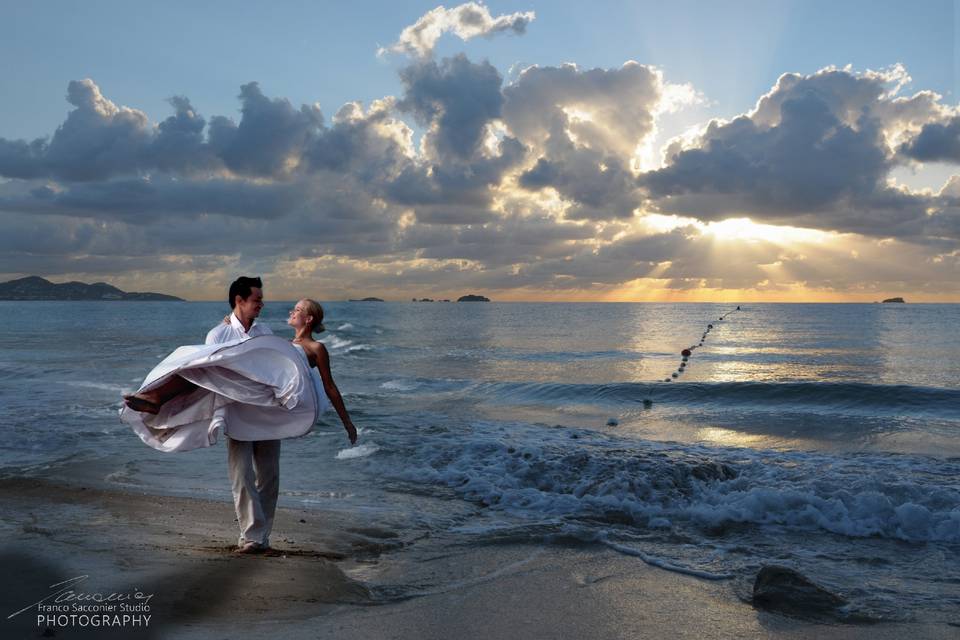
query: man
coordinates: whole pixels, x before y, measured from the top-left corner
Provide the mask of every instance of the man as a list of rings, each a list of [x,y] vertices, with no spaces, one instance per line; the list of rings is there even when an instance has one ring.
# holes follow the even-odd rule
[[[269,537],[273,524],[279,492],[279,476],[280,440],[246,441],[234,440],[227,435],[228,467],[237,518],[240,530],[237,552],[246,554],[261,553],[269,549]],[[229,318],[229,323],[223,322],[209,331],[206,337],[206,344],[218,344],[234,340],[273,334],[269,328],[255,321],[263,307],[262,279],[243,276],[236,279],[231,285],[229,291],[229,302],[233,310]]]

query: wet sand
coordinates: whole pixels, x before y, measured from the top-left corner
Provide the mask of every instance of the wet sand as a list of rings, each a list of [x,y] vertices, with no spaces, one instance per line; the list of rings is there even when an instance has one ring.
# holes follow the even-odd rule
[[[759,610],[738,598],[730,581],[711,582],[658,569],[611,551],[578,547],[507,544],[469,547],[420,544],[341,513],[280,508],[272,541],[276,551],[263,557],[232,554],[236,531],[232,505],[225,502],[153,495],[32,479],[2,479],[0,485],[3,580],[1,638],[314,638],[335,637],[340,640],[382,638],[586,638],[841,638],[881,640],[888,638],[957,638],[958,628],[945,625],[907,624],[825,624],[794,619]],[[38,626],[36,605],[13,618],[6,617],[55,592],[49,585],[84,575],[88,578],[74,586],[76,593],[140,594],[139,603],[149,595],[149,626],[110,628]]]

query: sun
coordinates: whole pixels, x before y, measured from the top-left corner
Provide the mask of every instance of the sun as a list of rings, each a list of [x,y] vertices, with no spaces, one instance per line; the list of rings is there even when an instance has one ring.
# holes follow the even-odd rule
[[[717,222],[702,223],[698,222],[694,223],[706,235],[712,236],[715,240],[720,242],[741,241],[762,241],[771,242],[778,245],[788,245],[796,243],[822,243],[828,241],[831,237],[830,233],[814,229],[757,223],[748,218],[732,218]]]
[[[728,242],[747,242],[764,241],[783,246],[801,243],[810,243],[823,244],[835,239],[838,234],[814,229],[757,223],[747,217],[729,218],[721,221],[705,222],[692,217],[648,213],[640,221],[640,227],[651,233],[667,233],[678,228],[689,227],[719,243]]]

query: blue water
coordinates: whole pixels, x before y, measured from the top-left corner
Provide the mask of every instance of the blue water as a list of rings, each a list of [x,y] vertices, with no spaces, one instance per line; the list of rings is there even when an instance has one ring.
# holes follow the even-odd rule
[[[310,436],[283,444],[282,502],[344,511],[397,531],[409,551],[425,544],[570,543],[618,550],[631,562],[648,561],[703,577],[746,582],[763,563],[788,564],[852,599],[852,613],[886,619],[960,621],[960,339],[960,305],[747,305],[671,304],[328,303],[325,340],[330,349],[334,374],[360,432],[360,447],[350,448],[334,413],[325,415]],[[228,499],[223,446],[173,456],[148,449],[117,419],[121,393],[136,388],[152,366],[179,344],[197,343],[225,313],[222,303],[0,302],[5,322],[0,338],[1,471]],[[290,304],[268,301],[262,319],[279,335],[292,335],[284,323]],[[680,351],[697,346],[681,371]]]

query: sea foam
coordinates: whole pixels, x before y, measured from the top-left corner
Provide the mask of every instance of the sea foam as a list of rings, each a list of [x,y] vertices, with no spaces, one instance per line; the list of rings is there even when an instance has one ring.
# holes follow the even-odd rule
[[[536,441],[521,440],[497,433],[486,433],[458,443],[427,439],[407,461],[407,469],[398,474],[403,480],[442,484],[487,507],[535,520],[547,518],[583,518],[637,528],[692,527],[713,536],[736,524],[785,527],[800,530],[821,530],[852,537],[877,537],[916,542],[935,541],[960,542],[960,488],[955,481],[930,483],[928,472],[933,471],[938,479],[960,477],[960,464],[908,456],[855,456],[851,459],[820,454],[711,450],[707,447],[646,444],[621,447],[614,441],[580,439],[577,446],[552,432]]]

